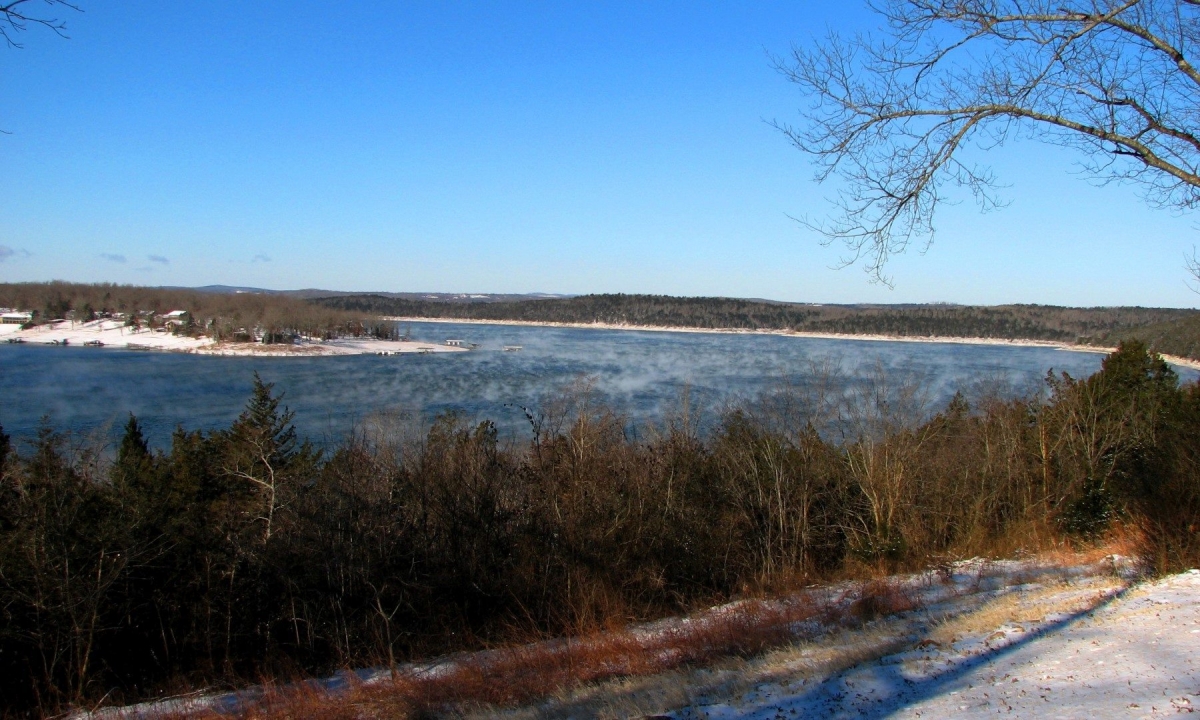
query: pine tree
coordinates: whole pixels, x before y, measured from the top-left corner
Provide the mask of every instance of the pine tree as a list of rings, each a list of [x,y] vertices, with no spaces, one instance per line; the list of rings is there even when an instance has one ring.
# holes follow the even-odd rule
[[[118,447],[116,460],[109,474],[113,485],[123,493],[128,507],[135,510],[140,516],[159,517],[166,509],[163,505],[163,488],[157,480],[156,464],[137,418],[131,412],[121,441]]]
[[[255,371],[253,393],[244,411],[231,426],[227,435],[229,441],[228,454],[225,470],[229,477],[249,483],[257,508],[245,512],[255,514],[255,520],[263,524],[262,539],[264,543],[271,539],[276,512],[285,501],[289,483],[313,467],[319,456],[308,441],[298,442],[297,433],[292,421],[295,413],[286,408],[280,409],[281,397],[273,395],[274,383],[265,383]]]
[[[4,433],[1,425],[0,427],[0,476],[4,475],[3,474],[8,456],[11,450],[11,445],[10,436]]]
[[[139,462],[149,457],[149,449],[137,417],[130,413],[122,440],[118,450],[117,459],[118,465]]]

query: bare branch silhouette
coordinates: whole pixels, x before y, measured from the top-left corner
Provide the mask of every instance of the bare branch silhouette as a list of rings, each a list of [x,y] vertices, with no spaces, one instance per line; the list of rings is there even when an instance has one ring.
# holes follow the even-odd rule
[[[968,190],[984,211],[999,207],[996,178],[989,168],[971,162],[964,150],[996,148],[1011,139],[1030,138],[1079,150],[1083,169],[1101,182],[1128,181],[1138,184],[1151,205],[1190,210],[1200,204],[1200,71],[1193,60],[1200,42],[1200,5],[1189,0],[879,0],[871,6],[886,22],[883,34],[844,38],[834,34],[811,47],[795,48],[788,57],[774,59],[775,67],[812,99],[797,124],[774,123],[797,148],[815,157],[818,180],[839,179],[832,218],[803,221],[832,241],[846,244],[849,264],[861,262],[877,280],[888,282],[884,270],[889,258],[915,241],[927,246],[933,236],[935,209],[950,199],[955,188]]]
[[[56,5],[78,12],[82,10],[75,4],[61,0],[12,0],[8,2],[0,5],[0,36],[9,47],[18,48],[23,47],[16,39],[19,34],[26,31],[31,26],[40,26],[51,30],[61,37],[66,38],[66,21],[43,14],[53,10]]]

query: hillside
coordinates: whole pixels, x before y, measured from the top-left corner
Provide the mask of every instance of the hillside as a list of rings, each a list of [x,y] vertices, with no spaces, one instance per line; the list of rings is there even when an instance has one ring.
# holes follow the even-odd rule
[[[201,717],[214,712],[262,719],[337,715],[352,708],[358,717],[554,718],[559,717],[727,718],[822,717],[988,717],[1000,711],[1027,718],[1040,717],[1050,702],[1058,713],[1102,718],[1126,709],[1143,709],[1152,715],[1194,712],[1200,665],[1187,649],[1200,619],[1200,570],[1143,581],[1128,558],[1112,554],[1095,562],[1081,556],[999,561],[967,560],[933,571],[837,585],[819,585],[771,598],[743,599],[679,617],[587,634],[385,667],[355,669],[353,684],[336,677],[280,688],[264,703],[260,688],[184,696],[84,714],[89,719]]]
[[[1131,340],[1138,340],[1161,353],[1200,360],[1200,314],[1193,313],[1175,319],[1111,331],[1094,339],[1088,339],[1092,344],[1114,346],[1122,341]]]

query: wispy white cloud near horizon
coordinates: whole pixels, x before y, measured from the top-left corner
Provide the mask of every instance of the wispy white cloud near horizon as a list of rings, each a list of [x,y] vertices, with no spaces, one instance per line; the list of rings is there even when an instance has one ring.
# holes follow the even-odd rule
[[[166,265],[170,264],[170,260],[166,257],[161,255],[148,255],[148,259],[152,262]]]
[[[251,263],[267,262],[272,262],[272,258],[264,254],[258,254],[253,257]]]
[[[33,257],[33,253],[24,248],[14,247],[6,245],[0,245],[0,263],[6,262],[10,260],[23,260]]]
[[[108,261],[116,263],[126,263],[127,259],[125,255],[112,253],[101,253],[100,257]]]

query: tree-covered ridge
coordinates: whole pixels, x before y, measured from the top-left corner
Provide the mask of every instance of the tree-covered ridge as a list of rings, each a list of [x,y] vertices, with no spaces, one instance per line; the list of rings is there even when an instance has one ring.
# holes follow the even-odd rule
[[[1075,308],[1035,305],[973,306],[946,305],[822,305],[781,303],[743,299],[611,294],[601,294],[558,299],[480,304],[453,304],[364,295],[321,298],[313,301],[326,307],[381,315],[479,320],[622,324],[659,327],[719,328],[910,336],[970,337],[1104,343],[1111,336],[1148,325],[1173,322],[1198,315],[1196,311],[1132,307],[1100,308]]]
[[[1114,346],[1125,341],[1139,341],[1161,353],[1187,358],[1200,359],[1200,314],[1194,313],[1172,320],[1157,322],[1125,329],[1114,330],[1090,342],[1094,344]]]

